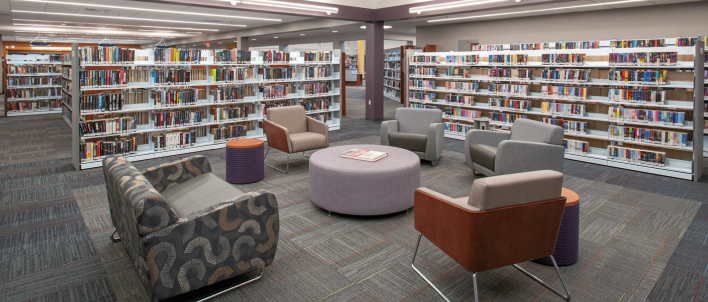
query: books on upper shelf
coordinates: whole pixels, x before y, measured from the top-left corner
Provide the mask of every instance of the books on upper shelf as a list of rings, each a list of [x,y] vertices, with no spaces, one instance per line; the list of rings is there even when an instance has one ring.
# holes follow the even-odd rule
[[[619,48],[628,48],[651,47],[665,47],[665,39],[645,39],[643,40],[614,40],[610,41],[610,47]]]
[[[581,53],[573,53],[569,54],[542,54],[542,65],[584,65],[586,55]]]
[[[533,80],[533,69],[517,68],[490,68],[487,75],[491,78],[505,80]]]
[[[619,141],[648,143],[653,144],[667,146],[686,147],[688,142],[688,133],[672,131],[625,126],[615,125],[609,125],[609,133],[611,138]]]
[[[384,152],[375,151],[355,148],[344,152],[344,153],[340,154],[341,157],[346,158],[359,160],[371,162],[374,162],[386,157],[387,157],[388,153]]]
[[[637,84],[660,85],[665,85],[666,83],[668,72],[665,70],[611,70],[609,73],[609,78],[610,84]]]
[[[639,52],[641,53],[613,53],[609,54],[609,65],[612,66],[676,66],[678,61],[678,57],[676,52],[649,52],[645,53]]]
[[[635,122],[669,126],[683,126],[686,115],[686,112],[663,111],[659,110],[633,109],[616,107],[609,107],[609,120],[619,122]]]
[[[542,72],[542,79],[545,81],[549,81],[565,83],[584,83],[589,81],[592,70],[586,69],[544,69]]]
[[[586,135],[588,130],[588,122],[583,122],[552,118],[543,118],[542,122],[558,126],[563,128],[565,133]]]
[[[526,65],[528,62],[528,54],[509,54],[503,55],[489,55],[488,62],[492,65],[496,64],[499,65]]]
[[[414,92],[409,92],[409,100],[413,101],[422,102],[434,102],[436,98],[436,94],[434,93]]]
[[[555,43],[555,49],[598,49],[600,44],[599,41],[584,41],[582,42],[559,42]]]

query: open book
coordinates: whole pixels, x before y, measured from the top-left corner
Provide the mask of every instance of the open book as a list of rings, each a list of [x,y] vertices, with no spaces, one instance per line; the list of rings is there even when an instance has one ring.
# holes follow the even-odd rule
[[[347,151],[341,154],[340,157],[366,161],[373,162],[380,160],[388,155],[386,152],[381,152],[368,150],[360,149],[355,148]]]

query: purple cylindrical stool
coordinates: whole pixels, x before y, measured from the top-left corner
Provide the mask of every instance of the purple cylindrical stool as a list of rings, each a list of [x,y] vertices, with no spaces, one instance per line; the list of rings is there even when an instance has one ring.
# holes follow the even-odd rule
[[[226,181],[233,184],[243,184],[256,182],[264,179],[264,141],[257,139],[238,139],[226,143]]]
[[[573,191],[563,188],[562,195],[567,198],[566,205],[561,224],[553,256],[558,266],[567,266],[576,263],[578,259],[579,249],[579,214],[580,210],[579,203],[579,196]],[[546,265],[553,265],[549,257],[532,260],[535,262]]]

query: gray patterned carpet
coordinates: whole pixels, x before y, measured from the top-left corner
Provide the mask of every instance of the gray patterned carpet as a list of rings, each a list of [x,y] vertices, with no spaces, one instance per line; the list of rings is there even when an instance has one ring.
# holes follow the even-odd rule
[[[111,243],[108,238],[112,231],[101,169],[74,172],[69,159],[70,141],[69,130],[58,115],[50,116],[0,119],[0,213],[0,301],[146,301],[147,297],[121,243]],[[581,195],[580,259],[577,264],[560,269],[576,301],[708,301],[708,291],[705,279],[708,267],[708,181],[696,183],[566,160],[564,185]],[[403,213],[381,217],[356,217],[328,214],[310,203],[308,196],[308,160],[295,155],[288,176],[267,168],[265,181],[239,187],[243,190],[269,189],[277,196],[281,213],[280,239],[276,261],[266,269],[261,280],[215,299],[222,301],[442,301],[409,266],[416,238],[412,214]],[[562,301],[557,297],[511,267],[479,273],[479,287],[482,301]],[[449,139],[442,158],[434,168],[426,162],[421,162],[421,182],[423,186],[456,197],[466,196],[475,177],[463,163],[462,142]],[[471,275],[424,239],[417,264],[454,301],[470,301],[472,292]],[[363,104],[363,89],[349,89],[350,117],[343,120],[342,130],[331,133],[332,145],[378,143],[379,123],[365,121],[358,115]],[[533,263],[523,263],[525,268],[559,287],[557,276],[551,268]],[[201,153],[211,160],[215,175],[224,178],[224,149]],[[177,158],[164,158],[135,163],[140,170]],[[386,116],[391,118],[398,103],[387,102]],[[268,162],[284,163],[285,155],[276,153]]]

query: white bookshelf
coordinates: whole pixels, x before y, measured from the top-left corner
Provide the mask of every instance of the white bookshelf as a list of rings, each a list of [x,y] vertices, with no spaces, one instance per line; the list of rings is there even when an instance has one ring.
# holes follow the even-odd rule
[[[90,135],[82,136],[80,131],[74,126],[73,135],[77,138],[74,163],[77,169],[88,169],[102,166],[103,157],[82,161],[78,145],[83,142],[142,134],[147,136],[146,143],[138,144],[136,153],[123,155],[131,161],[150,159],[215,149],[225,148],[226,140],[215,140],[210,128],[250,123],[252,127],[246,131],[246,135],[234,139],[251,138],[266,140],[265,134],[260,124],[266,118],[258,106],[265,103],[277,102],[295,105],[308,100],[327,100],[329,105],[326,109],[310,110],[306,112],[309,116],[318,115],[325,115],[330,131],[339,130],[341,126],[342,112],[342,97],[341,92],[343,71],[340,63],[341,50],[331,51],[332,62],[305,62],[304,52],[290,52],[291,61],[287,62],[264,63],[258,51],[252,51],[252,61],[245,63],[217,63],[214,59],[214,51],[204,50],[198,63],[155,64],[154,49],[136,50],[136,57],[144,57],[147,61],[139,61],[134,64],[88,64],[82,65],[72,62],[72,68],[90,70],[94,67],[114,67],[118,69],[123,67],[144,66],[150,71],[162,67],[181,67],[193,69],[206,69],[207,80],[194,81],[181,85],[155,85],[151,73],[147,82],[137,82],[129,83],[123,87],[79,87],[79,72],[73,73],[70,79],[64,80],[72,84],[66,90],[81,91],[71,95],[72,104],[67,104],[67,111],[71,111],[71,125],[78,126],[83,120],[91,120],[107,114],[124,114],[129,113],[148,114],[147,124],[139,124],[133,132],[105,135]],[[94,112],[80,109],[80,95],[86,92],[97,93],[104,91],[127,91],[132,89],[146,89],[149,93],[148,102],[139,104],[125,104],[122,110]],[[156,89],[191,88],[206,89],[205,97],[197,100],[196,104],[162,107],[156,105],[151,92]],[[206,136],[198,136],[195,144],[167,150],[155,150],[152,135],[175,131],[202,127],[206,128]],[[201,123],[164,128],[158,128],[154,126],[156,112],[176,109],[200,109],[205,113]],[[210,76],[211,70],[222,66],[244,67],[252,70],[252,76],[243,81],[227,83],[217,82]],[[211,90],[218,87],[236,87],[238,86],[253,87],[255,94],[234,102],[216,102]],[[216,108],[239,106],[251,104],[255,110],[244,117],[225,121],[216,119],[211,111]],[[289,80],[265,80],[263,72],[265,67],[295,67],[296,71]],[[283,97],[265,99],[261,89],[268,84],[289,84],[294,88]],[[314,95],[306,95],[303,85],[315,82],[328,83],[331,88],[330,92]],[[331,76],[315,78],[306,78],[305,66],[331,67]],[[69,120],[65,111],[65,122]]]
[[[401,85],[401,48],[394,48],[392,49],[384,50],[384,73],[383,77],[384,87],[383,89],[384,93],[384,97],[400,103],[402,98],[401,97],[402,92]]]
[[[697,46],[677,46],[675,38],[665,40],[665,47],[610,48],[610,41],[599,41],[599,49],[555,49],[555,43],[549,43],[542,50],[512,50],[509,44],[501,45],[500,50],[460,52],[434,52],[426,53],[407,49],[404,69],[409,79],[431,81],[433,85],[422,87],[406,87],[409,93],[420,92],[435,96],[424,101],[416,100],[406,93],[404,100],[406,106],[432,106],[442,109],[444,122],[472,126],[472,119],[446,114],[445,109],[463,109],[479,111],[485,117],[492,113],[517,114],[539,121],[545,118],[563,119],[567,121],[588,122],[588,133],[566,133],[566,139],[590,142],[587,154],[566,152],[566,158],[596,164],[696,181],[702,174],[702,156],[708,156],[708,143],[704,138],[703,124],[704,118],[704,77],[703,50]],[[686,146],[669,146],[648,142],[629,141],[617,139],[610,135],[608,127],[614,125],[636,127],[689,133],[689,140]],[[634,121],[618,121],[611,119],[607,111],[608,107],[686,112],[686,119],[682,125],[667,125]],[[613,53],[643,53],[648,52],[676,52],[679,60],[675,66],[658,66],[649,64],[638,66],[610,66],[609,55]],[[659,88],[668,92],[664,103],[621,102],[612,100],[606,95],[597,95],[598,90],[613,88],[637,89],[641,87]],[[607,77],[599,77],[612,70],[666,70],[669,75],[665,84],[625,83],[610,82]],[[608,146],[617,146],[666,153],[666,160],[663,166],[653,165],[641,162],[628,162],[615,160],[608,155]],[[545,80],[537,75],[541,70],[572,69],[591,70],[591,80],[584,82]],[[540,92],[540,86],[564,86],[588,88],[589,96],[584,99],[569,97],[545,95]],[[542,64],[541,57],[545,54],[585,54],[586,59],[583,65],[558,65]],[[585,113],[581,115],[564,115],[542,111],[541,102],[585,105]],[[484,73],[491,68],[532,69],[537,76],[523,79],[491,77]],[[494,93],[485,88],[489,83],[529,85],[529,93],[520,95]],[[510,108],[489,107],[488,98],[530,101],[530,109],[521,111]],[[528,55],[527,64],[496,64],[488,62],[490,55]],[[479,83],[480,87],[477,91],[447,90],[444,84],[448,82]],[[446,94],[474,97],[474,104],[465,104],[446,102]],[[446,56],[468,56],[478,56],[479,60],[475,63],[453,63],[446,60]],[[445,69],[461,68],[469,70],[469,76],[446,76]],[[422,63],[411,62],[413,56],[438,56],[439,60]],[[421,67],[436,69],[434,74],[420,75],[410,72]],[[454,139],[465,140],[465,133],[446,131],[445,137]],[[492,128],[496,130],[508,130],[512,124],[492,121]]]
[[[6,78],[5,89],[9,92],[5,94],[5,104],[7,116],[20,116],[37,115],[61,113],[62,111],[60,104],[62,98],[60,89],[57,96],[31,96],[32,92],[42,94],[50,94],[48,90],[59,88],[59,85],[52,85],[51,82],[58,82],[61,76],[61,63],[52,59],[52,55],[34,55],[10,54],[5,57],[7,67],[5,72]],[[19,70],[14,71],[14,69],[27,68],[41,68],[44,66],[57,69],[56,72],[37,72],[30,70],[25,71]],[[31,84],[21,83],[24,81],[43,81],[44,79],[50,83],[44,84]],[[29,95],[9,97],[11,93],[22,93],[24,92]]]

